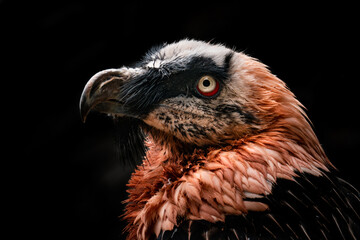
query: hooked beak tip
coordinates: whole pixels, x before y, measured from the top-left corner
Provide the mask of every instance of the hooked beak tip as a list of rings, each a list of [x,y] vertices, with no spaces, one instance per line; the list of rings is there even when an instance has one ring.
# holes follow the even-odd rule
[[[80,114],[81,120],[84,124],[86,121],[87,116],[90,111],[90,104],[88,104],[88,98],[86,93],[86,89],[84,89],[84,91],[81,96],[80,101],[79,107],[80,109]]]

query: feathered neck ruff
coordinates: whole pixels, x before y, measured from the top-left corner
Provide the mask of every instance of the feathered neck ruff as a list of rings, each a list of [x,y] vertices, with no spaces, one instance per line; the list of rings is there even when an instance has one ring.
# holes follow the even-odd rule
[[[127,205],[124,217],[129,223],[126,229],[129,234],[127,239],[151,239],[154,232],[157,236],[161,231],[170,230],[184,219],[196,220],[201,219],[212,222],[224,221],[226,215],[237,215],[246,213],[250,211],[263,211],[267,209],[266,204],[252,200],[256,198],[262,198],[271,192],[272,187],[278,178],[282,178],[291,180],[298,174],[295,172],[305,172],[320,176],[322,171],[328,171],[330,164],[309,124],[305,120],[305,128],[295,123],[298,119],[287,119],[287,124],[263,131],[259,134],[228,142],[226,146],[196,149],[190,154],[169,152],[169,148],[155,143],[150,138],[147,143],[149,149],[143,164],[133,174],[128,186],[129,199],[125,201]]]

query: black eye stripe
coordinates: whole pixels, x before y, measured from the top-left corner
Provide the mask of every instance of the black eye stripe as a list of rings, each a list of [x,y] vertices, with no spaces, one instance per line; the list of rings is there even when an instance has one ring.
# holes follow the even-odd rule
[[[199,93],[196,88],[201,77],[208,75],[214,78],[220,85],[219,93],[221,90],[221,86],[228,78],[228,62],[230,58],[226,57],[224,67],[217,65],[211,58],[195,56],[187,61],[175,61],[162,64],[160,68],[148,68],[144,74],[137,76],[130,81],[125,83],[121,92],[120,98],[123,99],[129,111],[133,111],[143,116],[146,115],[154,109],[158,103],[166,99],[181,95],[189,97],[193,97],[194,96],[204,98],[204,96]],[[206,80],[201,83],[205,88],[211,85],[210,80]],[[145,69],[147,62],[142,62],[141,67]],[[217,95],[211,96],[216,97]]]

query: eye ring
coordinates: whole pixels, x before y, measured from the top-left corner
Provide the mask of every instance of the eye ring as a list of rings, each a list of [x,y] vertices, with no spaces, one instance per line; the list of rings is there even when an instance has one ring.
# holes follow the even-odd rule
[[[210,97],[215,95],[219,91],[220,87],[220,85],[218,81],[212,77],[208,75],[204,75],[206,76],[201,77],[197,84],[196,88],[199,93],[204,96]]]

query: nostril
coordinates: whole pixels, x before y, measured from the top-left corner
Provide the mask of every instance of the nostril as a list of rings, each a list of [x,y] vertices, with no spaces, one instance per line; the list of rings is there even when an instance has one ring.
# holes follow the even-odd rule
[[[126,103],[124,101],[117,99],[110,99],[106,100],[106,101],[119,104],[123,105]]]

